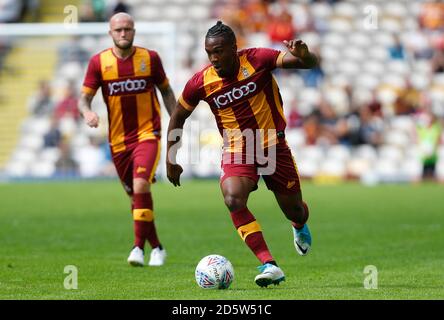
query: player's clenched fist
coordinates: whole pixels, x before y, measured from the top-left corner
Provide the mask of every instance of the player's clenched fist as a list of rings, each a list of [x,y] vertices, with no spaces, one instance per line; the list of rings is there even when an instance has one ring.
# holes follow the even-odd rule
[[[89,126],[94,128],[98,127],[99,122],[99,118],[97,114],[95,112],[91,111],[85,111],[83,114],[84,120],[85,118],[85,123]]]

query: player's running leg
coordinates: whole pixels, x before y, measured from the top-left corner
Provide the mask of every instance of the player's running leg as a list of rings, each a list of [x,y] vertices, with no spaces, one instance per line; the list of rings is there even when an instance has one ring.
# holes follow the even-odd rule
[[[134,192],[132,197],[133,201],[133,212],[135,239],[135,246],[144,249],[145,241],[148,241],[152,249],[148,265],[153,266],[160,266],[164,264],[166,257],[166,252],[160,243],[156,230],[153,206],[153,200],[151,192],[151,184],[154,179],[154,175],[160,155],[160,145],[158,140],[150,140],[139,143],[133,153],[133,188]]]
[[[311,235],[306,223],[308,219],[309,215],[308,207],[302,199],[302,195],[300,185],[300,181],[296,164],[289,148],[285,140],[281,140],[277,146],[276,153],[276,168],[272,175],[263,176],[268,188],[273,191],[280,207],[287,218],[291,221],[294,238],[294,244],[297,252],[301,255],[306,255],[310,249],[311,245]]]
[[[231,213],[231,217],[234,225],[242,239],[263,265],[260,268],[261,273],[255,278],[255,282],[260,286],[267,286],[270,284],[277,284],[285,279],[283,272],[277,265],[268,248],[262,233],[260,225],[247,207],[247,202],[250,192],[256,188],[257,184],[257,179],[256,181],[248,177],[232,176],[222,180],[221,187],[225,203]]]
[[[127,260],[130,265],[135,266],[144,266],[144,252],[143,250],[145,241],[142,230],[144,229],[138,227],[139,223],[134,218],[133,175],[132,150],[127,150],[120,152],[111,154],[118,174],[125,191],[131,199],[131,211],[133,218],[134,222],[135,238],[135,242],[133,248],[130,253]]]
[[[277,192],[274,192],[275,196],[280,207],[283,212],[287,218],[291,221],[294,238],[294,244],[297,252],[301,255],[306,255],[309,251],[311,247],[312,240],[310,231],[306,222],[307,222],[309,216],[309,212],[308,207],[302,200],[301,192],[293,194],[281,194]]]
[[[152,250],[148,264],[151,266],[159,266],[164,264],[166,256],[166,252],[161,245],[157,233],[154,221],[153,202],[150,190],[150,184],[145,180],[141,178],[135,178],[134,181],[133,208],[134,229],[135,235],[135,247],[141,248],[143,251],[146,239],[150,244]]]

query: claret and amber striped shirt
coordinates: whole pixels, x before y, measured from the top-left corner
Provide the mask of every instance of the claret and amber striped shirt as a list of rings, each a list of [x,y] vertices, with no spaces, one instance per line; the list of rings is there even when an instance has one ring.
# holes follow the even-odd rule
[[[262,48],[250,48],[238,52],[240,64],[237,76],[232,79],[226,79],[218,76],[213,66],[208,66],[193,76],[187,83],[179,99],[180,104],[191,112],[198,104],[202,100],[208,103],[215,117],[219,131],[222,136],[228,132],[242,132],[246,130],[261,131],[261,146],[269,146],[277,143],[275,135],[269,137],[268,132],[277,132],[285,130],[286,122],[283,110],[282,99],[275,79],[271,72],[282,60],[285,53],[277,50]],[[237,151],[233,144],[243,137],[232,133],[229,146],[224,139],[226,151]]]
[[[155,87],[163,88],[169,85],[159,55],[154,51],[139,47],[135,47],[133,54],[127,58],[121,59],[114,54],[111,48],[103,51],[92,57],[89,63],[82,91],[93,96],[101,86],[103,98],[107,107],[109,126],[109,140],[113,153],[124,151],[138,142],[151,139],[155,139],[160,136],[161,128],[160,105],[156,94]]]

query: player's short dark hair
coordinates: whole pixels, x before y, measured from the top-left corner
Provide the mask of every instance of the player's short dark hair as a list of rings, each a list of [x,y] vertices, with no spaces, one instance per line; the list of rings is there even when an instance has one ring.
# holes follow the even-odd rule
[[[228,26],[224,24],[219,20],[214,26],[209,29],[206,35],[206,38],[222,37],[227,41],[232,44],[236,44],[236,37],[232,29]]]

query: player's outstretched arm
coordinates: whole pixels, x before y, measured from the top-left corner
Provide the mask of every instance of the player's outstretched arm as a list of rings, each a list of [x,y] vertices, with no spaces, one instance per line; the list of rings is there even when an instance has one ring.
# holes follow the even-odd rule
[[[283,41],[284,45],[288,48],[288,52],[282,60],[281,64],[276,67],[286,68],[309,69],[315,67],[318,63],[317,57],[313,53],[309,51],[308,46],[301,40],[297,40],[296,39],[287,41],[287,40]]]
[[[180,146],[183,129],[184,124],[186,120],[192,113],[184,108],[179,101],[171,115],[168,129],[167,140],[167,153],[166,160],[167,176],[169,181],[175,186],[180,186],[180,176],[183,171],[183,169],[176,161],[177,152]]]
[[[95,96],[86,93],[82,93],[78,103],[78,108],[84,119],[86,124],[89,126],[94,128],[98,127],[99,123],[99,118],[97,114],[91,110],[91,103],[94,97]]]
[[[167,87],[159,88],[159,89],[161,93],[164,103],[169,115],[171,116],[174,110],[176,105],[176,101],[174,93],[170,85],[165,86]]]

